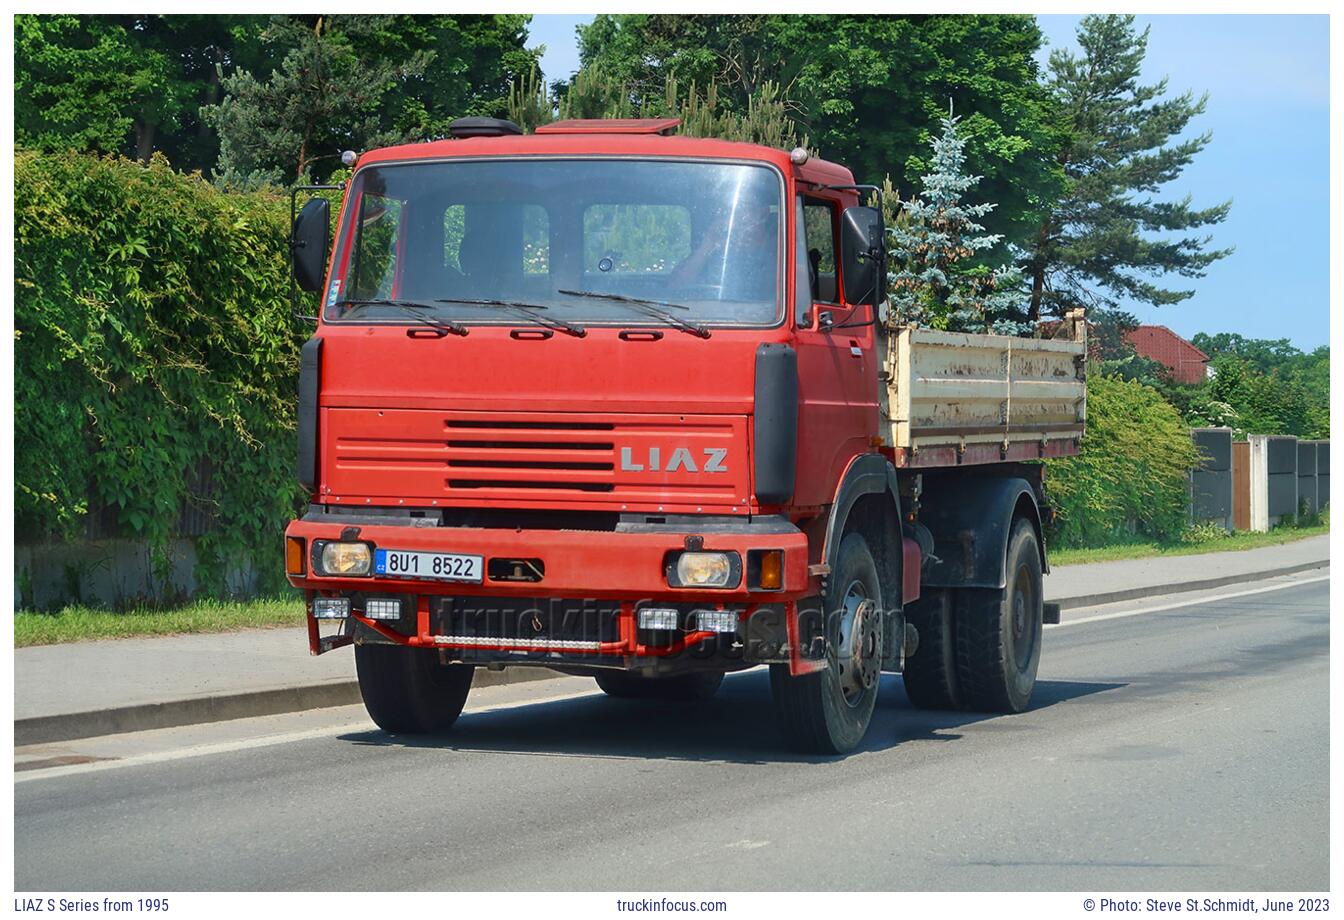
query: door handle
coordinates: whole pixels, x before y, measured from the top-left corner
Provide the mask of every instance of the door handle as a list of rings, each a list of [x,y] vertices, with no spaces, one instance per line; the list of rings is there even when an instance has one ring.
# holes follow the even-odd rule
[[[850,348],[850,352],[853,357],[862,359],[863,353],[857,340],[850,340],[849,344]]]

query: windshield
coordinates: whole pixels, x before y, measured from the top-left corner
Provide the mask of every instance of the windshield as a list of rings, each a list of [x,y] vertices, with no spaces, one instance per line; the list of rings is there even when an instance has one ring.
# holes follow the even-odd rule
[[[778,173],[764,165],[609,159],[575,160],[514,159],[389,165],[361,169],[354,183],[324,312],[328,321],[407,322],[406,310],[383,300],[428,305],[427,313],[458,322],[519,323],[519,313],[500,309],[500,302],[527,304],[562,322],[649,326],[651,319],[630,300],[651,301],[691,324],[772,325],[779,320],[783,289],[780,270],[782,185]]]

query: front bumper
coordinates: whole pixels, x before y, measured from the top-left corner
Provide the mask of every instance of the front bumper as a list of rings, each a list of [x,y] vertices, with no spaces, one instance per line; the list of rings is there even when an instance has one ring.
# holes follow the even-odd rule
[[[304,575],[289,575],[289,581],[308,596],[310,647],[315,655],[351,641],[349,636],[320,637],[311,609],[312,597],[323,595],[391,594],[415,597],[415,619],[398,628],[366,618],[355,608],[349,617],[386,641],[409,646],[502,653],[497,660],[538,663],[553,659],[603,661],[669,657],[718,638],[722,634],[685,630],[667,642],[651,643],[636,629],[636,609],[647,602],[742,610],[744,641],[757,614],[783,617],[780,655],[800,674],[812,669],[800,652],[798,602],[819,593],[817,580],[809,575],[808,543],[805,534],[793,527],[754,528],[745,522],[740,529],[717,526],[700,532],[691,527],[658,528],[639,532],[415,526],[342,516],[329,521],[310,516],[290,523],[285,537],[305,540],[305,551],[316,540],[360,540],[387,549],[480,555],[486,560],[481,584],[406,578],[321,576],[309,571]],[[580,642],[559,636],[524,640],[515,635],[466,637],[438,632],[431,611],[441,597],[520,599],[586,599],[616,611],[616,629],[602,640]],[[782,588],[772,590],[752,589],[746,576],[730,589],[680,588],[668,585],[664,564],[669,555],[694,545],[706,551],[736,552],[745,561],[750,550],[779,550],[783,553]],[[523,582],[491,578],[491,560],[522,559],[540,560],[543,574],[538,580]]]

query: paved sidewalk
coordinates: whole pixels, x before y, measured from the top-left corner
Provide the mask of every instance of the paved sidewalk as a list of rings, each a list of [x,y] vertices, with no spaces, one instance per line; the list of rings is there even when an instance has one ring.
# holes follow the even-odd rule
[[[1064,608],[1088,606],[1163,593],[1175,586],[1175,590],[1192,590],[1254,580],[1268,573],[1284,573],[1291,570],[1301,570],[1329,560],[1329,534],[1288,543],[1243,551],[1184,556],[1168,556],[1054,567],[1045,580],[1045,595],[1047,600],[1060,602]]]
[[[15,701],[16,745],[347,704],[358,701],[352,654],[342,649],[316,658],[308,655],[306,628],[283,628],[203,635],[101,641],[15,649]],[[1328,535],[1282,545],[1242,552],[1156,558],[1056,567],[1045,583],[1046,598],[1068,608],[1245,581],[1329,563]],[[478,671],[478,685],[555,676],[545,669],[514,669],[502,672]]]

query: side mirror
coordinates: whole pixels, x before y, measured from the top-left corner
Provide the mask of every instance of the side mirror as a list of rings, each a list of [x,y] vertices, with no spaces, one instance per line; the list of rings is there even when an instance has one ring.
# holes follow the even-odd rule
[[[306,202],[293,223],[290,244],[293,276],[302,290],[315,293],[321,290],[329,245],[330,225],[330,206],[325,198],[313,198]]]
[[[845,209],[841,216],[841,257],[845,303],[852,304],[877,303],[880,299],[880,286],[883,279],[883,266],[885,259],[885,245],[883,219],[880,211],[872,207],[853,206]]]

